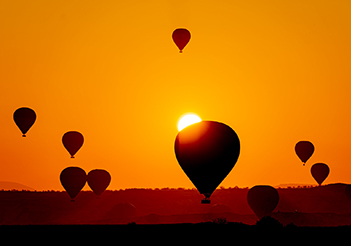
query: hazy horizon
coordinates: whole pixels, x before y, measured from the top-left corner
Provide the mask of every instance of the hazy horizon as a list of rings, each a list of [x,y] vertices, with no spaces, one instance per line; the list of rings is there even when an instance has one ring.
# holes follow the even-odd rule
[[[10,191],[11,190],[19,190],[17,191],[25,190],[42,192],[48,191],[52,191],[49,189],[43,189],[41,190],[33,188],[21,183],[9,181],[0,181],[0,190]],[[155,190],[160,189],[158,190],[167,189],[177,189],[196,190],[196,188],[194,187],[128,187],[117,189],[112,189],[108,187],[106,190],[111,191],[125,190],[132,189],[148,189]],[[285,188],[292,187],[290,188],[307,187],[317,187],[318,185],[317,183],[313,184],[314,183],[306,184],[291,183],[288,183],[284,184],[272,185],[273,187],[278,188]],[[221,186],[216,189],[216,190],[225,189],[233,189],[237,188],[239,189],[243,189],[252,188],[250,187],[240,187],[236,186],[230,187],[225,187]],[[91,191],[91,188],[86,184],[82,190],[83,191]],[[323,183],[323,186],[328,185],[337,184],[339,183]],[[54,191],[60,191],[65,192],[65,189],[62,187],[61,189],[53,190]],[[15,188],[18,187],[20,188]]]

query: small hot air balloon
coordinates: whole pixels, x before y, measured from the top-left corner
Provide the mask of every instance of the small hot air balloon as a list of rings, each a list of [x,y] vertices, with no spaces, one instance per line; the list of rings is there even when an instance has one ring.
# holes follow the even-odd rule
[[[100,169],[96,169],[94,170],[93,170],[88,173],[87,180],[88,184],[93,191],[97,196],[100,196],[106,189],[110,183],[111,179],[110,173],[105,170]]]
[[[173,32],[172,37],[175,44],[176,44],[180,51],[181,54],[182,52],[182,51],[186,45],[187,45],[190,40],[191,36],[190,32],[186,29],[182,28],[178,28],[180,29],[177,29]]]
[[[62,140],[64,146],[70,154],[72,159],[76,153],[81,147],[83,145],[84,139],[83,135],[81,133],[74,131],[69,131],[64,134]]]
[[[296,144],[295,148],[295,151],[298,156],[303,163],[304,166],[305,164],[310,157],[311,157],[314,152],[314,146],[311,142],[307,141],[300,141]]]
[[[86,182],[87,176],[84,170],[78,167],[67,167],[61,172],[60,176],[60,180],[62,185],[72,199],[71,201],[74,201],[74,199],[78,194],[84,186]]]
[[[323,163],[315,163],[311,168],[311,173],[314,178],[319,185],[320,187],[322,183],[322,182],[326,179],[329,174],[330,169],[329,169],[328,165],[327,165]]]
[[[236,163],[240,152],[240,142],[238,137],[234,130],[228,126],[222,123],[213,121],[202,121],[186,127],[177,134],[175,141],[175,151],[176,157],[182,169],[201,194],[205,195],[205,199],[201,203],[210,203],[209,197],[232,169]]]
[[[247,201],[250,207],[260,220],[263,216],[267,216],[271,214],[276,207],[279,201],[279,194],[276,189],[270,186],[264,185],[258,185],[253,187],[248,191],[247,196]]]
[[[18,126],[22,133],[23,134],[22,137],[26,137],[26,135],[25,135],[34,123],[36,119],[36,115],[34,111],[31,109],[26,107],[22,107],[22,108],[17,109],[14,113],[13,117],[16,124]]]

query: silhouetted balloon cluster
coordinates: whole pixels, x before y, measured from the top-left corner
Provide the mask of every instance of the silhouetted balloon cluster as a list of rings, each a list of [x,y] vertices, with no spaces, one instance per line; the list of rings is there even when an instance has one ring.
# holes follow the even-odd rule
[[[240,152],[240,142],[238,137],[232,128],[222,123],[213,121],[202,121],[186,127],[177,134],[174,147],[176,157],[182,169],[198,190],[200,194],[203,194],[206,198],[200,202],[210,204],[210,196],[232,169],[236,163]],[[250,207],[256,215],[260,218],[271,214],[278,204],[279,200],[279,193],[274,187],[266,185],[256,185],[250,189],[247,195],[247,201]],[[312,143],[307,141],[301,141],[296,144],[295,149],[297,155],[305,165],[306,161],[311,157],[314,151],[314,147]],[[311,171],[312,175],[320,186],[329,173],[329,167],[323,163],[317,163],[312,166]]]
[[[203,121],[189,126],[180,131],[176,136],[174,148],[176,157],[182,169],[198,190],[205,198],[201,203],[210,203],[209,199],[211,195],[233,168],[237,161],[240,151],[240,141],[234,130],[228,126],[222,123],[214,121]],[[68,167],[61,172],[60,178],[62,185],[73,200],[84,186],[86,181],[97,196],[101,195],[110,183],[111,177],[107,171],[99,169],[92,170],[86,175],[85,171],[78,167]],[[270,186],[264,185],[258,185],[251,188],[247,195],[247,200],[250,207],[259,218],[270,214],[275,208],[279,201],[279,195],[276,189]],[[31,108],[20,108],[15,111],[14,116],[15,123],[21,131],[24,138],[36,119],[36,114]],[[70,131],[63,134],[62,141],[64,146],[70,154],[72,159],[84,142],[84,138],[81,133],[74,131]],[[304,165],[312,155],[315,149],[313,144],[308,141],[301,141],[296,144],[295,149],[297,155]],[[190,40],[191,34],[187,29],[179,28],[172,33],[172,38],[181,53]],[[320,186],[329,173],[329,167],[323,163],[316,163],[311,168],[311,174]]]
[[[96,169],[91,171],[86,175],[85,171],[78,167],[68,167],[61,172],[60,176],[60,180],[62,185],[69,195],[73,201],[87,181],[90,187],[97,196],[100,196],[103,192],[108,186],[110,182],[111,178],[110,174],[105,170],[100,169]],[[36,119],[36,115],[33,109],[25,107],[17,109],[14,113],[14,121],[21,131],[23,135],[21,136],[26,137],[25,135],[34,123]],[[62,142],[64,146],[71,156],[72,159],[74,156],[84,143],[84,138],[82,134],[76,131],[69,131],[64,134],[62,138]]]
[[[21,136],[26,137],[26,135],[25,135],[32,126],[34,123],[36,119],[36,115],[35,111],[31,109],[26,107],[22,107],[22,108],[17,109],[14,113],[13,117],[16,124],[19,128],[21,131],[23,135]],[[70,154],[72,159],[76,153],[81,147],[83,145],[84,139],[83,135],[81,133],[74,131],[70,131],[68,132],[67,132],[63,135],[62,142],[64,146]]]
[[[86,175],[84,171],[77,167],[69,167],[62,171],[60,177],[62,185],[73,199],[84,186],[86,181],[85,177],[87,176],[89,185],[97,195],[100,195],[107,187],[110,181],[110,175],[107,171],[101,170],[96,170],[91,174]],[[36,114],[34,110],[26,107],[22,107],[17,109],[14,113],[13,118],[16,124],[22,133],[22,137],[26,137],[26,134],[36,121]],[[62,143],[71,156],[72,159],[73,157],[82,146],[84,142],[84,138],[82,134],[76,131],[69,131],[64,134],[62,138]],[[191,34],[187,29],[179,28],[172,33],[172,38],[179,49],[181,54],[184,48],[190,40]]]
[[[247,195],[247,201],[250,207],[257,216],[260,219],[271,214],[278,204],[279,200],[279,194],[277,190],[273,187],[265,185],[257,185],[250,189]],[[315,149],[313,144],[308,141],[299,141],[295,146],[295,151],[298,156],[303,163],[304,167],[307,161],[312,155]],[[329,168],[327,164],[321,163],[317,163],[311,166],[311,173],[314,178],[320,186],[329,174]],[[351,188],[349,188],[349,195],[351,198]]]
[[[307,161],[312,155],[313,154],[315,149],[313,144],[311,142],[307,141],[299,141],[295,146],[295,151],[296,153],[303,163],[304,167]],[[326,179],[329,174],[330,169],[329,168],[327,164],[321,163],[317,163],[311,166],[311,173],[313,177],[317,182],[320,186],[325,179]]]
[[[62,185],[72,199],[73,202],[75,198],[87,182],[89,186],[95,194],[98,198],[106,189],[110,183],[111,179],[110,174],[106,170],[100,169],[95,169],[90,171],[87,176],[83,169],[79,167],[67,167],[61,172],[60,176],[60,180]]]

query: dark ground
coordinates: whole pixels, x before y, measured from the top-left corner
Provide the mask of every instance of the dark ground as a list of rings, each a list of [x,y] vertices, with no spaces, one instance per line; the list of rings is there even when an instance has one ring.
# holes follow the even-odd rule
[[[26,242],[63,243],[67,243],[81,245],[86,243],[97,242],[101,244],[127,244],[133,245],[138,243],[160,243],[168,245],[175,243],[179,243],[187,245],[196,243],[196,245],[203,244],[230,244],[234,245],[241,244],[245,244],[252,245],[258,243],[263,243],[286,244],[297,243],[301,244],[324,242],[331,239],[334,244],[345,243],[345,240],[349,240],[351,230],[351,226],[327,227],[299,227],[290,225],[283,227],[278,227],[249,225],[238,223],[217,224],[210,222],[205,223],[189,224],[170,224],[140,225],[136,224],[120,225],[24,225],[0,226],[0,233],[3,239],[7,238],[20,240],[25,238]]]

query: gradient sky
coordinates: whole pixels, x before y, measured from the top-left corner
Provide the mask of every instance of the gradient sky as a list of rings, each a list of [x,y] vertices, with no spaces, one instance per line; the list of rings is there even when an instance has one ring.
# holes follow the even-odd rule
[[[330,173],[325,183],[343,182],[351,183],[350,147],[351,141],[351,96],[351,1],[270,1],[208,1],[140,1],[94,1],[72,0],[36,1],[14,0],[0,2],[0,119],[1,137],[0,160],[0,181],[18,182],[40,190],[63,190],[58,178],[61,170],[69,166],[80,166],[87,172],[98,167],[110,171],[112,179],[109,189],[172,187],[193,188],[192,184],[178,165],[174,152],[174,142],[177,132],[177,121],[183,113],[194,112],[205,120],[214,120],[226,123],[236,131],[241,141],[241,152],[237,164],[221,185],[225,187],[250,187],[257,184],[315,183],[310,173],[312,163],[323,162],[329,165]],[[22,106],[33,108],[37,114],[37,120],[24,139],[13,121],[13,111]],[[61,142],[62,135],[69,130],[81,131],[86,140],[75,159],[71,159]],[[301,140],[311,140],[315,146],[315,152],[304,168],[294,151],[294,145]],[[170,38],[173,30],[180,27],[189,29],[193,37],[182,55]]]

